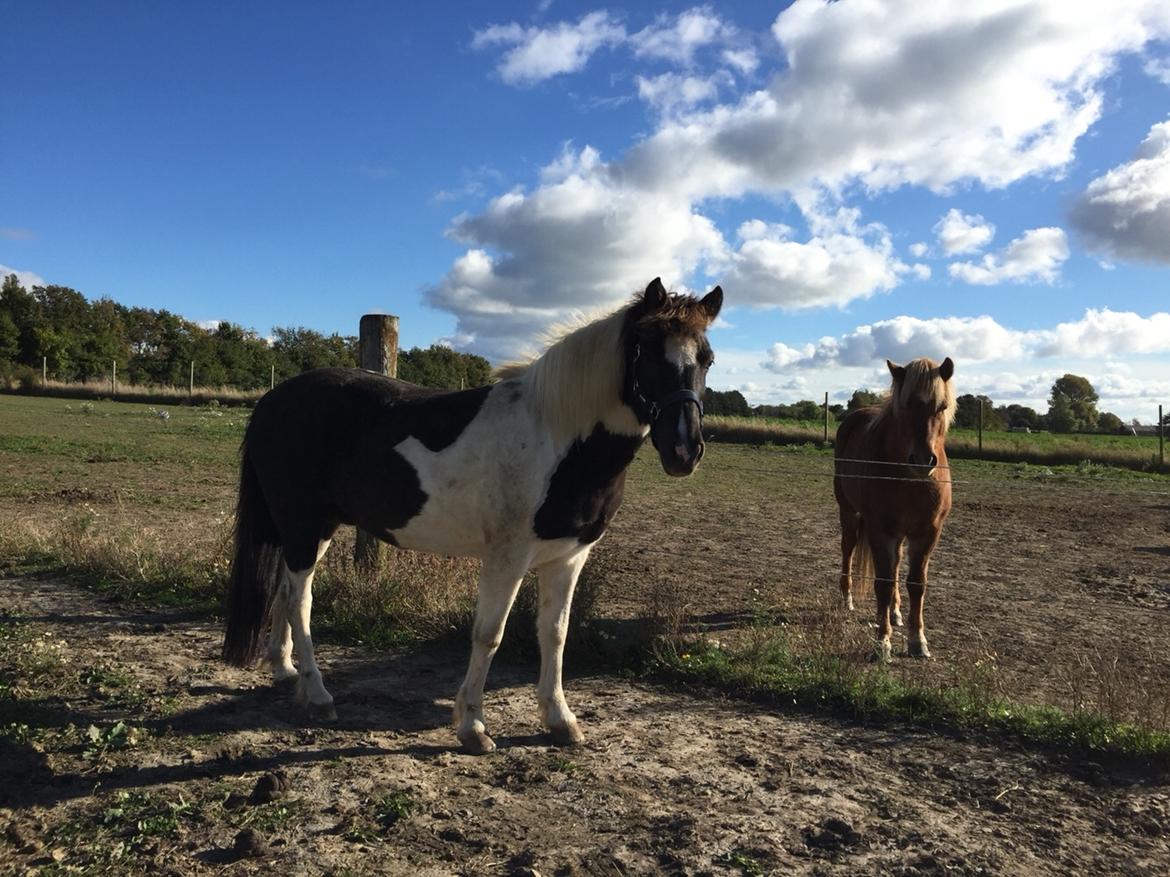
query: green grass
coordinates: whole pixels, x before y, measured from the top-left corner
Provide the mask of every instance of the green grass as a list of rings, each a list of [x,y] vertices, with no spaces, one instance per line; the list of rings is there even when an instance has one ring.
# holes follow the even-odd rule
[[[659,652],[656,671],[661,677],[690,686],[697,683],[764,702],[796,708],[830,712],[866,722],[895,723],[960,732],[974,732],[1017,739],[1025,743],[1095,755],[1108,755],[1146,760],[1163,771],[1170,770],[1170,733],[1150,730],[1088,712],[1069,713],[1052,707],[1020,705],[992,694],[975,676],[929,683],[897,677],[886,665],[859,666],[841,657],[824,653],[796,656],[779,635],[751,648],[733,652],[696,642],[690,649],[665,648]]]

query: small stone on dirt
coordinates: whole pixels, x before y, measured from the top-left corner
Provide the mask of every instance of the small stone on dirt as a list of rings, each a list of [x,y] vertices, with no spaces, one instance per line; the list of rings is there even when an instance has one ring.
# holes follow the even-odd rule
[[[251,796],[251,803],[256,804],[268,803],[277,799],[291,787],[287,775],[282,771],[275,771],[261,776],[257,781]]]
[[[234,839],[233,848],[240,858],[253,857],[261,857],[267,854],[268,850],[267,845],[261,835],[253,829],[244,829],[238,833]]]

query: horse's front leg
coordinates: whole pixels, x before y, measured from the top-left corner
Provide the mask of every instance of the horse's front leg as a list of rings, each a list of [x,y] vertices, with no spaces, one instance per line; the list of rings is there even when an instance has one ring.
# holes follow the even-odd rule
[[[465,679],[456,696],[453,716],[457,729],[457,736],[464,749],[473,754],[482,754],[494,750],[495,744],[486,732],[483,714],[483,689],[491,662],[500,645],[508,616],[527,567],[527,559],[489,557],[484,560],[479,581],[476,616],[473,631],[471,657]]]
[[[924,632],[924,603],[930,555],[938,540],[937,533],[933,538],[919,542],[912,542],[909,547],[909,567],[907,581],[907,588],[910,600],[908,639],[908,656],[930,659],[931,655]]]
[[[537,692],[542,723],[548,728],[554,742],[559,745],[579,744],[584,739],[573,713],[566,703],[562,686],[563,653],[569,622],[572,598],[577,579],[589,553],[587,547],[566,558],[542,565],[539,569],[539,589],[538,634],[541,657],[541,669]]]

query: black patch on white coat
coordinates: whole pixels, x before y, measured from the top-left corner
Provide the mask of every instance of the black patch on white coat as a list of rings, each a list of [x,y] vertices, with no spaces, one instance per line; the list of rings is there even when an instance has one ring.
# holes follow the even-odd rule
[[[456,392],[435,391],[359,369],[330,368],[306,372],[279,385],[258,402],[245,435],[243,454],[254,466],[291,570],[307,569],[315,562],[318,540],[329,538],[340,524],[353,524],[387,541],[421,511],[427,499],[414,468],[392,448],[411,436],[436,454],[454,443],[479,412],[492,386]]]
[[[609,433],[599,422],[587,439],[574,441],[552,475],[545,497],[534,517],[534,531],[540,539],[577,538],[582,545],[598,541],[622,503],[626,470],[643,441],[643,437]]]

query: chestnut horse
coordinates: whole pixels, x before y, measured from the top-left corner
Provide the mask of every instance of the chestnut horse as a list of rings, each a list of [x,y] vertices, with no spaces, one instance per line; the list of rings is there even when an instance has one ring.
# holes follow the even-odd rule
[[[909,568],[906,584],[910,600],[908,655],[916,657],[931,657],[924,631],[923,611],[928,564],[952,504],[951,479],[945,451],[945,437],[955,415],[956,403],[951,379],[954,367],[949,357],[940,364],[923,357],[900,367],[886,360],[893,379],[890,394],[881,405],[862,408],[847,415],[836,432],[834,490],[839,507],[842,536],[842,564],[840,585],[847,609],[852,610],[852,564],[856,549],[858,578],[873,579],[876,599],[877,658],[887,661],[891,655],[891,626],[902,626],[897,583],[904,545],[908,546]]]

